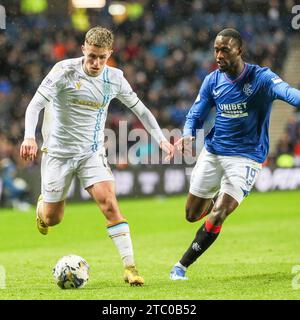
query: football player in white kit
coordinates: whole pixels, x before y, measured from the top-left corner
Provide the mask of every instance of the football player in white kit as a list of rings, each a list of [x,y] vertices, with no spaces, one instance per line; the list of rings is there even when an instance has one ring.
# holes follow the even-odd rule
[[[20,149],[20,156],[28,161],[36,158],[38,147],[34,137],[40,111],[51,101],[53,105],[45,109],[44,125],[48,126],[47,138],[44,138],[41,172],[42,181],[41,194],[37,206],[37,228],[43,234],[47,234],[49,227],[57,224],[63,219],[65,199],[72,180],[75,175],[79,178],[81,183],[98,205],[106,218],[108,233],[118,249],[124,265],[124,280],[131,285],[144,285],[144,279],[139,275],[135,264],[129,226],[119,209],[115,194],[114,178],[107,163],[104,148],[104,130],[108,107],[111,100],[117,98],[135,113],[147,130],[156,140],[169,157],[173,156],[174,148],[165,138],[157,122],[152,114],[139,99],[119,69],[111,67],[106,64],[113,51],[113,35],[111,31],[105,28],[97,26],[88,31],[82,46],[83,57],[64,60],[57,63],[43,81],[28,106],[25,117],[25,137]],[[52,121],[46,118],[52,113]]]

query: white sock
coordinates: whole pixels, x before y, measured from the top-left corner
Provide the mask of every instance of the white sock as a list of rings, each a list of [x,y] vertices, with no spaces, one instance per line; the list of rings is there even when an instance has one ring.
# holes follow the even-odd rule
[[[116,246],[118,250],[122,260],[125,267],[130,265],[134,265],[133,248],[130,233],[129,226],[127,222],[126,221],[122,221],[108,227],[107,226],[107,230],[110,238],[112,239]]]

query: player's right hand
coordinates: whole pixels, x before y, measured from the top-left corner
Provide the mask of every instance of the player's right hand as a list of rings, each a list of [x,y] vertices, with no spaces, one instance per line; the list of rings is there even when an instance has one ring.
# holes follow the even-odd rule
[[[185,136],[178,140],[174,145],[176,149],[184,155],[188,155],[187,156],[192,154],[192,143],[195,139],[195,137],[191,136]]]
[[[162,140],[160,144],[160,148],[167,153],[167,156],[165,157],[165,161],[168,161],[173,158],[174,154],[174,146],[166,140]]]
[[[28,160],[33,161],[37,154],[38,149],[37,144],[34,138],[25,138],[20,148],[20,157],[25,160]]]

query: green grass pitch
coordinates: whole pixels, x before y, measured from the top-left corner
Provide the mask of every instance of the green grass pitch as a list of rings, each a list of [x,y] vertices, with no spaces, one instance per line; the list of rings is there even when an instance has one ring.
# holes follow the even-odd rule
[[[300,191],[290,192],[254,193],[250,195],[225,223],[219,237],[212,247],[194,264],[188,270],[189,281],[169,281],[169,271],[191,242],[200,223],[191,224],[185,221],[184,216],[185,197],[121,200],[120,207],[130,224],[136,259],[140,272],[145,278],[145,287],[130,287],[122,281],[123,268],[120,259],[112,241],[107,236],[104,219],[94,203],[89,202],[82,204],[67,204],[64,220],[61,224],[51,229],[48,236],[41,236],[36,229],[34,209],[29,214],[4,209],[0,209],[0,265],[5,268],[6,288],[0,290],[0,299],[95,299],[99,300],[118,299],[126,300],[165,299],[296,299],[300,299],[300,289],[293,289],[292,282],[300,284],[292,270],[293,266],[300,265]],[[90,279],[85,288],[74,290],[62,290],[57,287],[52,278],[52,267],[61,256],[72,253],[82,255],[91,266]]]

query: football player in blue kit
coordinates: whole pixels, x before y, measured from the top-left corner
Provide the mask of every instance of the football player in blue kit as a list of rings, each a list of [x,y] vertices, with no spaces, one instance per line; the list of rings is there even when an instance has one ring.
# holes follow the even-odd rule
[[[217,34],[214,44],[214,53],[218,69],[207,75],[203,82],[196,100],[188,113],[182,138],[175,145],[183,154],[188,146],[195,137],[197,129],[201,129],[208,116],[215,107],[215,126],[205,138],[205,145],[192,172],[189,192],[186,204],[186,219],[190,222],[195,222],[210,214],[207,219],[197,232],[195,237],[191,244],[180,260],[175,264],[170,274],[170,280],[187,280],[186,270],[216,239],[226,218],[234,211],[251,190],[269,150],[269,140],[268,131],[270,114],[273,100],[280,99],[300,109],[300,91],[290,86],[268,68],[243,62],[242,49],[243,44],[241,36],[237,30],[227,28]]]

